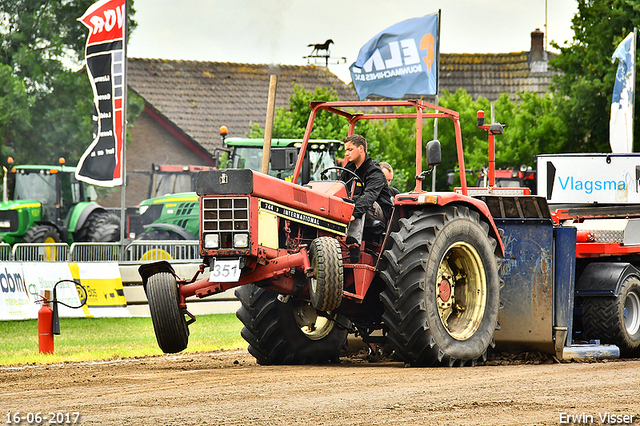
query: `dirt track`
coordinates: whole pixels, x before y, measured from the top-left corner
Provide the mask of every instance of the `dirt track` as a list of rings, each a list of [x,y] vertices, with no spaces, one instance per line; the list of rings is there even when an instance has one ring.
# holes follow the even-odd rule
[[[0,423],[6,424],[8,411],[23,414],[41,412],[48,425],[48,412],[81,414],[79,425],[192,425],[213,424],[236,425],[351,425],[355,424],[422,425],[556,425],[568,419],[562,415],[591,415],[593,424],[603,424],[598,415],[611,414],[633,416],[633,424],[640,424],[640,360],[527,365],[492,365],[458,368],[406,369],[402,363],[386,361],[367,362],[362,355],[342,359],[341,364],[321,366],[259,366],[245,350],[238,351],[166,356],[98,363],[83,363],[15,368],[0,368]]]

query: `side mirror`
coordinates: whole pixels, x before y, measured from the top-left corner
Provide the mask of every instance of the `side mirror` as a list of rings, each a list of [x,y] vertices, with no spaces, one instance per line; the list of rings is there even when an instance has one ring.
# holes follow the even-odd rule
[[[293,170],[295,167],[297,159],[297,148],[290,148],[272,148],[271,153],[270,161],[272,170]]]
[[[430,166],[438,166],[441,162],[441,143],[437,140],[433,140],[428,142],[426,147],[427,163]]]
[[[447,173],[447,185],[449,186],[453,186],[455,182],[455,173],[451,172]]]

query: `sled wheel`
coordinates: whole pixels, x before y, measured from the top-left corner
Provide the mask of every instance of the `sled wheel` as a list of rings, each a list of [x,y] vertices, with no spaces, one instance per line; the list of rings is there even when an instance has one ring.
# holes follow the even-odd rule
[[[591,339],[598,339],[603,343],[614,344],[619,347],[623,355],[628,355],[640,348],[640,280],[634,276],[629,276],[624,281],[617,296],[613,297],[585,297],[583,307],[583,321],[586,335]]]
[[[175,276],[167,272],[159,272],[149,277],[145,288],[152,320],[157,341],[159,346],[164,353],[177,353],[187,348],[189,332],[183,311],[179,306],[178,288]]]
[[[331,311],[338,308],[341,304],[343,291],[343,272],[342,255],[340,245],[336,239],[329,237],[320,237],[312,241],[309,252],[310,264],[315,273],[313,277],[309,279],[309,290],[311,305],[316,309],[323,311]]]
[[[241,336],[249,343],[248,350],[256,359],[259,364],[266,365],[297,364],[318,364],[338,361],[340,350],[346,348],[348,320],[340,315],[329,313],[323,316],[307,302],[292,297],[285,301],[280,301],[277,294],[258,287],[252,283],[238,288],[235,293],[241,303],[236,315],[244,325]]]
[[[492,343],[498,317],[500,280],[498,275],[497,258],[494,253],[496,242],[489,234],[489,225],[482,221],[477,213],[464,206],[447,206],[414,213],[409,219],[400,219],[400,231],[389,234],[394,244],[384,252],[386,266],[381,273],[387,287],[380,296],[385,308],[383,319],[389,328],[389,338],[394,345],[398,358],[414,366],[449,365],[463,365],[468,361],[474,363],[480,357],[485,357],[487,349]]]

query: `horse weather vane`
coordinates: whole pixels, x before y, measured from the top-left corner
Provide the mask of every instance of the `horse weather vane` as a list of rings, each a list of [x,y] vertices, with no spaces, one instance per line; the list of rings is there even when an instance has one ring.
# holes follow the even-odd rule
[[[325,67],[329,67],[330,59],[332,64],[346,63],[346,57],[342,57],[337,59],[332,59],[330,51],[329,46],[334,43],[332,39],[327,39],[324,43],[318,44],[309,44],[308,47],[313,47],[311,54],[303,57],[303,58],[308,60],[308,64],[311,64],[312,60],[316,65],[320,61],[324,60]]]

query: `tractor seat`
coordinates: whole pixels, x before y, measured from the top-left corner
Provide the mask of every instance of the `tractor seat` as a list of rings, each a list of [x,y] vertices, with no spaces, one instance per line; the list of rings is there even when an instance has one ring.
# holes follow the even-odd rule
[[[386,227],[384,222],[376,219],[372,220],[370,219],[366,219],[364,224],[365,232],[374,235],[381,235],[385,233]]]

